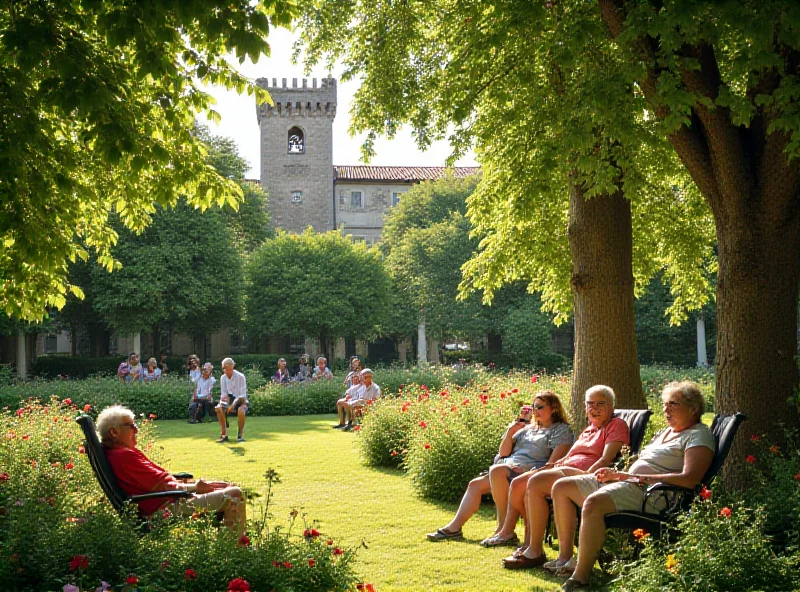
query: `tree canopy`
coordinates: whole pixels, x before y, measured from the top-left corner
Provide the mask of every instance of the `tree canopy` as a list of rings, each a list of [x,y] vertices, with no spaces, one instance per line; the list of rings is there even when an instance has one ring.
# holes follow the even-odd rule
[[[206,160],[206,148],[193,131],[195,115],[202,112],[213,119],[220,117],[212,109],[213,99],[200,89],[200,84],[216,84],[255,94],[259,101],[269,100],[266,92],[255,87],[229,64],[225,55],[233,52],[240,61],[270,53],[266,39],[271,26],[289,26],[294,13],[294,3],[204,0],[190,3],[177,0],[155,3],[85,0],[61,0],[47,3],[28,1],[3,2],[0,8],[0,244],[0,309],[11,317],[40,320],[48,307],[62,307],[68,290],[80,296],[80,288],[68,281],[68,262],[94,255],[99,263],[111,269],[114,263],[111,249],[118,238],[108,216],[113,211],[124,227],[141,231],[159,207],[175,205],[182,194],[194,206],[204,209],[214,204],[236,205],[243,195],[237,183],[220,175]]]
[[[363,339],[375,338],[387,315],[389,303],[389,278],[377,249],[369,249],[362,243],[354,243],[348,238],[335,231],[318,234],[309,229],[299,236],[280,232],[256,249],[246,266],[246,320],[250,333],[256,336],[276,335],[294,337],[312,336],[319,338],[324,349],[329,339],[341,337]]]

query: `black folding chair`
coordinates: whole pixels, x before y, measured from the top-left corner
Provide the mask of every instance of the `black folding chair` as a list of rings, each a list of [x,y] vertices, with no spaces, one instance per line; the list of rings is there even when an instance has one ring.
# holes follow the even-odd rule
[[[95,475],[104,493],[113,506],[119,513],[123,513],[130,503],[138,503],[152,499],[162,499],[166,501],[176,501],[183,498],[190,498],[192,494],[184,490],[175,490],[149,493],[145,494],[130,496],[119,486],[117,479],[106,457],[102,446],[97,435],[92,417],[88,415],[81,415],[76,420],[81,427],[85,437],[85,450]],[[180,473],[173,475],[180,479],[191,479],[193,475],[186,473]],[[148,518],[142,515],[143,520]]]
[[[606,527],[630,530],[642,529],[656,539],[666,536],[673,540],[680,534],[674,526],[676,518],[682,513],[688,511],[695,497],[704,486],[708,487],[719,472],[729,452],[740,425],[746,418],[745,414],[736,413],[729,415],[716,415],[712,423],[711,430],[716,442],[716,449],[711,465],[699,484],[694,489],[663,483],[654,484],[647,489],[641,511],[627,511],[608,514],[605,518]],[[663,495],[666,501],[666,507],[659,514],[647,513],[645,509],[649,498],[656,494]]]

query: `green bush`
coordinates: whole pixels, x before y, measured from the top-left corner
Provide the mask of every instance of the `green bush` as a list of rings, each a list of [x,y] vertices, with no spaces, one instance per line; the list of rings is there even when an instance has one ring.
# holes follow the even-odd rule
[[[60,377],[74,379],[82,379],[92,375],[115,376],[120,363],[125,360],[126,356],[117,356],[100,358],[73,357],[65,355],[45,355],[37,357],[30,367],[30,372],[32,376],[49,379],[55,379]]]
[[[132,573],[138,578],[140,589],[152,592],[226,590],[232,578],[244,578],[254,590],[299,591],[352,590],[357,579],[352,570],[353,550],[337,550],[329,535],[302,537],[302,527],[290,522],[286,528],[271,523],[265,516],[248,522],[249,545],[227,529],[215,527],[209,518],[182,519],[155,517],[150,532],[143,533],[134,515],[119,516],[105,499],[82,449],[83,435],[73,419],[77,410],[73,404],[52,399],[46,406],[30,401],[19,412],[7,411],[0,413],[0,459],[0,589],[21,591],[60,590],[67,583],[80,586],[82,590],[94,590],[103,579],[119,590]],[[139,445],[157,463],[162,452],[153,442],[151,421],[140,422]],[[266,475],[270,488],[277,478],[270,470]],[[186,580],[187,569],[195,571],[196,579]],[[75,557],[86,557],[77,563],[70,567]]]
[[[688,380],[696,382],[700,387],[706,401],[707,411],[714,411],[714,401],[715,375],[713,369],[696,367],[684,368],[660,364],[640,366],[640,374],[642,379],[645,396],[651,401],[660,404],[660,396],[665,385],[670,382]],[[658,410],[658,406],[650,405]]]
[[[631,563],[616,565],[614,571],[618,577],[610,585],[613,590],[642,592],[683,591],[687,592],[726,591],[795,591],[800,585],[800,572],[797,568],[800,555],[776,555],[771,548],[769,539],[764,532],[766,516],[762,508],[748,509],[743,503],[733,503],[727,506],[707,501],[698,501],[694,505],[691,513],[687,513],[679,520],[678,527],[682,534],[676,544],[654,543],[645,538],[645,547],[639,560]]]

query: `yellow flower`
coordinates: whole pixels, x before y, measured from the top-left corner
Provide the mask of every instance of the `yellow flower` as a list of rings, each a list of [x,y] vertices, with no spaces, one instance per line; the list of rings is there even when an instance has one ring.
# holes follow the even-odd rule
[[[679,563],[674,554],[667,555],[667,558],[665,564],[666,569],[671,572],[674,572],[677,567]]]

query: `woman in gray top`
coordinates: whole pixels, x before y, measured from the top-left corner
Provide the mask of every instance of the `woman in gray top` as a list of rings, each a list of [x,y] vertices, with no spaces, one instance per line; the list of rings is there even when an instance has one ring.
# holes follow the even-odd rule
[[[530,469],[554,462],[565,455],[573,443],[573,435],[566,420],[566,414],[556,394],[550,391],[542,391],[537,394],[532,406],[523,406],[521,416],[511,424],[503,435],[498,456],[486,475],[477,477],[470,482],[455,516],[452,521],[435,532],[427,534],[427,538],[432,541],[463,538],[462,527],[479,509],[482,496],[491,492],[497,509],[498,531],[506,518],[509,479]]]
[[[662,404],[668,427],[655,435],[653,439],[640,453],[638,459],[626,473],[610,468],[599,468],[593,475],[566,477],[556,482],[552,494],[556,526],[559,541],[573,541],[576,524],[575,505],[582,508],[579,540],[580,544],[577,562],[572,559],[572,544],[560,544],[557,563],[562,562],[562,568],[576,567],[562,589],[568,591],[589,588],[590,572],[604,543],[606,531],[604,519],[606,514],[628,510],[640,510],[644,499],[645,487],[661,482],[693,489],[698,485],[711,464],[715,450],[715,440],[710,430],[700,421],[706,405],[698,384],[686,381],[667,384],[662,393]],[[659,496],[650,496],[647,510],[655,513],[664,507],[664,500]]]

